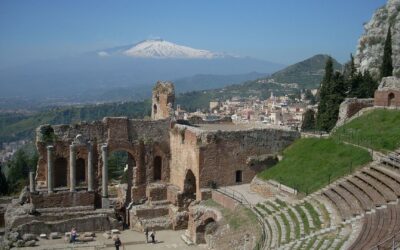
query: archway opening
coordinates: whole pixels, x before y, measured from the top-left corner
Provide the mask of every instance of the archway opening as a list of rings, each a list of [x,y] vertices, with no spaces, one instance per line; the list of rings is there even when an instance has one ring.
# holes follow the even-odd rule
[[[158,181],[162,179],[162,158],[160,156],[156,156],[154,159],[153,166],[153,172],[154,170],[153,177],[154,181]]]
[[[54,176],[53,174],[54,182],[54,187],[66,187],[67,185],[67,173],[68,175],[67,168],[68,170],[67,166],[68,164],[66,159],[62,157],[58,158],[57,158],[54,163]]]
[[[76,161],[76,184],[78,185],[83,184],[86,180],[86,175],[85,160],[81,158],[78,158]]]
[[[154,114],[157,114],[157,105],[155,104],[154,103],[153,108]]]
[[[135,159],[131,154],[124,150],[117,150],[110,153],[108,159],[108,170],[109,182],[108,189],[109,197],[114,198],[118,197],[117,202],[114,207],[118,218],[123,221],[125,226],[129,223],[129,219],[125,208],[131,201],[131,190],[133,183],[132,181],[134,173],[134,168],[136,167],[136,163]]]
[[[187,198],[196,199],[196,179],[192,171],[190,170],[188,170],[185,177],[184,184],[184,194]]]
[[[394,101],[395,97],[394,93],[390,93],[388,96],[388,106],[390,106],[394,105]]]
[[[136,166],[136,162],[134,158],[131,154],[126,151],[122,150],[118,150],[110,153],[108,160],[108,173],[110,186],[111,185],[123,184],[132,182],[132,169]]]
[[[207,235],[212,234],[216,231],[217,225],[217,224],[213,218],[207,218],[203,223],[196,228],[196,244],[202,244],[207,243],[206,236]]]
[[[235,179],[236,183],[241,183],[242,181],[242,173],[243,175],[242,170],[237,170],[235,173]]]

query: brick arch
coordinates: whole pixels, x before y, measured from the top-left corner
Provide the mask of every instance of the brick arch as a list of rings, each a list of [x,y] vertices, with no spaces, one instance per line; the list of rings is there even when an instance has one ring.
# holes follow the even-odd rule
[[[206,237],[205,239],[206,234],[213,234],[211,233],[215,232],[216,226],[216,221],[213,217],[209,217],[201,221],[201,224],[197,225],[196,229],[196,244],[202,244],[206,243]]]
[[[394,105],[395,98],[395,94],[392,92],[391,91],[388,95],[388,106],[390,106]]]
[[[183,188],[183,192],[186,197],[192,198],[196,199],[197,187],[197,181],[196,177],[191,169],[187,169],[185,175]]]

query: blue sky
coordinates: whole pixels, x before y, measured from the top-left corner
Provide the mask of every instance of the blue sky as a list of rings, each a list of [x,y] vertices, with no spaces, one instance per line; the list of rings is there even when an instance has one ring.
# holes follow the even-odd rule
[[[250,56],[284,64],[290,64],[319,53],[328,53],[342,62],[348,59],[351,52],[355,52],[358,39],[363,31],[363,23],[370,19],[375,9],[385,4],[384,0],[254,0],[245,1],[225,0],[180,1],[176,0],[148,0],[144,1],[114,0],[0,0],[0,67],[5,67],[32,62],[32,61],[76,55],[93,50],[135,43],[145,39],[159,37],[172,42],[197,48],[230,53],[243,56]]]

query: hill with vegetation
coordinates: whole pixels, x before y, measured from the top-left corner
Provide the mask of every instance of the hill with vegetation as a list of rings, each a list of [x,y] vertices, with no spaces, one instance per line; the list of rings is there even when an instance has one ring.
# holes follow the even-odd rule
[[[326,62],[330,56],[326,55],[319,54],[307,59],[289,66],[271,75],[270,78],[280,83],[298,83],[300,88],[308,89],[312,89],[319,88],[322,79],[324,75],[324,70]],[[335,70],[342,70],[342,65],[333,59],[333,66]]]
[[[366,147],[379,151],[384,152],[392,151],[396,149],[400,148],[400,110],[374,109],[367,112],[363,115],[354,119],[348,123],[338,128],[334,133],[334,137],[342,141],[360,145]]]
[[[294,188],[303,193],[308,194],[321,188],[341,177],[349,174],[357,168],[367,163],[372,160],[367,150],[337,141],[331,138],[327,139],[311,138],[303,138],[297,140],[290,146],[283,151],[283,160],[274,166],[260,173],[259,177],[266,180],[272,179],[290,187]]]
[[[151,111],[150,100],[140,102],[110,103],[96,105],[91,105],[53,108],[49,109],[29,115],[15,114],[4,114],[0,115],[0,143],[2,142],[13,141],[23,139],[33,139],[35,129],[42,124],[69,124],[84,121],[91,122],[89,121],[100,120],[106,116],[126,116],[130,118],[143,118],[150,115]]]

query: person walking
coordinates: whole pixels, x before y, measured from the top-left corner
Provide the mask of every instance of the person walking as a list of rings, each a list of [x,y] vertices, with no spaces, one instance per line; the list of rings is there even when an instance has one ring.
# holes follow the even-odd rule
[[[148,240],[149,232],[148,228],[145,229],[146,243],[148,243]]]
[[[122,243],[119,237],[117,235],[115,238],[114,246],[115,244],[115,249],[118,250],[119,250],[119,246],[120,247]]]
[[[155,238],[155,233],[153,229],[150,234],[151,240],[151,241],[154,245],[156,243]]]
[[[76,242],[77,232],[75,228],[73,227],[71,231],[70,239],[70,243],[74,243]]]

